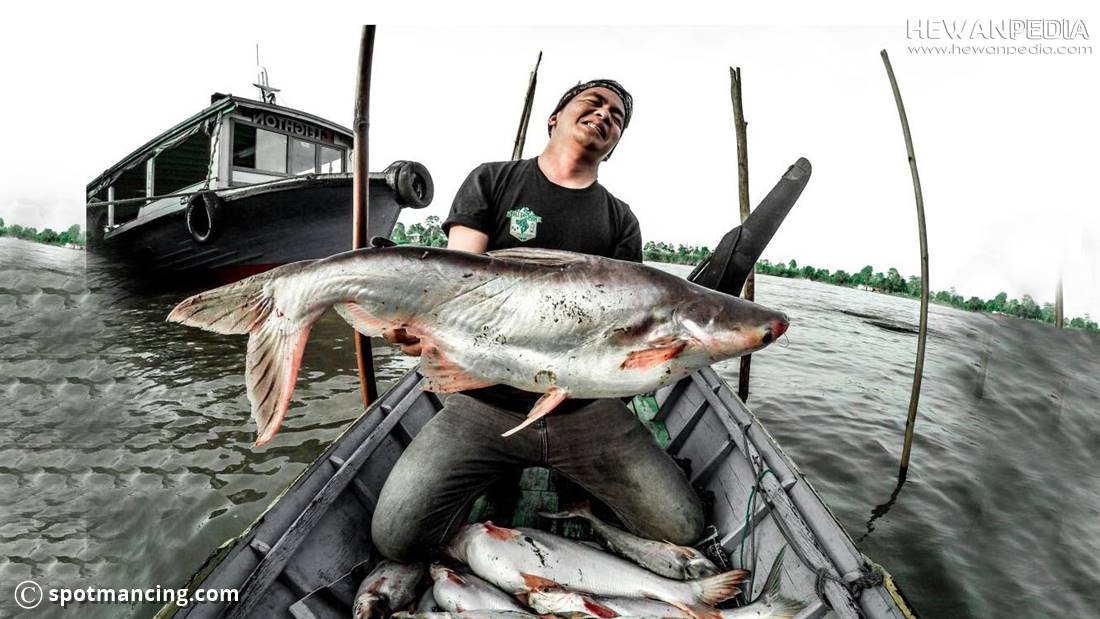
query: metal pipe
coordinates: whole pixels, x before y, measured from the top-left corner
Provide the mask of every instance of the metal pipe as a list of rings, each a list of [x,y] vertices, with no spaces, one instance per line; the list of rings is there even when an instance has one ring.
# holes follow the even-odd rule
[[[353,229],[352,250],[366,247],[368,237],[369,199],[368,143],[369,129],[369,104],[370,82],[375,32],[375,25],[364,25],[362,32],[358,70],[358,76],[354,123],[353,218]],[[362,399],[366,407],[378,397],[370,338],[355,330],[355,347]]]
[[[929,278],[927,238],[922,191],[909,127],[901,95],[886,50],[880,51],[891,86],[900,118],[914,189],[917,213],[921,260],[921,301],[917,351],[913,382],[904,438],[903,450],[899,472],[899,483],[905,480],[907,475],[922,380],[926,341],[929,295]]]

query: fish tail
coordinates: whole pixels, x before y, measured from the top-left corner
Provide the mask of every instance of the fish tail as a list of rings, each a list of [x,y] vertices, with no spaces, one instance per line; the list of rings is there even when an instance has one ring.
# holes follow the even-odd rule
[[[272,312],[273,298],[265,292],[264,287],[281,269],[276,269],[204,292],[192,296],[179,303],[168,315],[166,320],[221,334],[244,334],[250,332]]]
[[[292,319],[278,308],[273,290],[267,285],[273,280],[294,274],[311,265],[314,260],[285,266],[190,297],[179,304],[168,316],[168,320],[223,334],[249,334],[246,359],[246,385],[253,418],[257,425],[257,447],[268,443],[279,429],[287,411],[300,365],[303,350],[311,328],[325,308],[320,308],[302,318]]]
[[[782,571],[782,562],[786,547],[785,545],[779,552],[774,560],[761,594],[754,603],[762,602],[767,608],[765,617],[776,619],[789,619],[795,616],[806,605],[801,602],[783,596],[780,591],[780,578]]]
[[[670,604],[694,619],[721,619],[720,611],[710,606],[704,605],[690,605],[679,602]]]
[[[706,605],[713,606],[738,594],[741,590],[736,586],[743,581],[748,574],[747,570],[737,569],[714,576],[694,581],[691,584],[696,597],[699,602]]]

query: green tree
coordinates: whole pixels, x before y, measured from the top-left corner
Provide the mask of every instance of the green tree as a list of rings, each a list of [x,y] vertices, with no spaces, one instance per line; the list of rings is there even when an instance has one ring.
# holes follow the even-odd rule
[[[57,233],[48,227],[36,235],[35,240],[41,243],[52,244],[56,244],[59,238]]]
[[[400,245],[408,244],[408,239],[406,235],[404,223],[397,222],[392,230],[390,237],[394,242]]]

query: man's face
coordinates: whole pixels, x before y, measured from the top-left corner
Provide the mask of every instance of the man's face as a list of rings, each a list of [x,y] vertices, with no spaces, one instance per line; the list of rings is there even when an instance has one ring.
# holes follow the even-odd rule
[[[552,137],[560,139],[574,139],[582,143],[587,150],[595,152],[602,158],[614,148],[621,136],[625,114],[622,99],[611,90],[603,87],[594,87],[583,91],[570,100],[558,113],[551,117],[549,122],[553,126]]]

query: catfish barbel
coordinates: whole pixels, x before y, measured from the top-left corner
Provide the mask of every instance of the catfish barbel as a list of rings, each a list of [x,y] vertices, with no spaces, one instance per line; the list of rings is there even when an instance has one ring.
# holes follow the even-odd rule
[[[707,365],[760,349],[779,337],[789,326],[785,314],[692,283],[674,275],[641,264],[563,251],[519,248],[480,254],[433,248],[404,246],[355,250],[320,260],[292,263],[186,299],[170,312],[168,320],[223,334],[249,334],[246,362],[247,393],[258,428],[257,447],[269,442],[279,428],[287,411],[310,328],[330,306],[364,335],[377,336],[386,328],[402,328],[422,341],[421,370],[426,379],[424,390],[454,392],[501,384],[542,394],[523,423],[504,435],[514,433],[548,413],[567,398],[623,397],[653,391]]]

